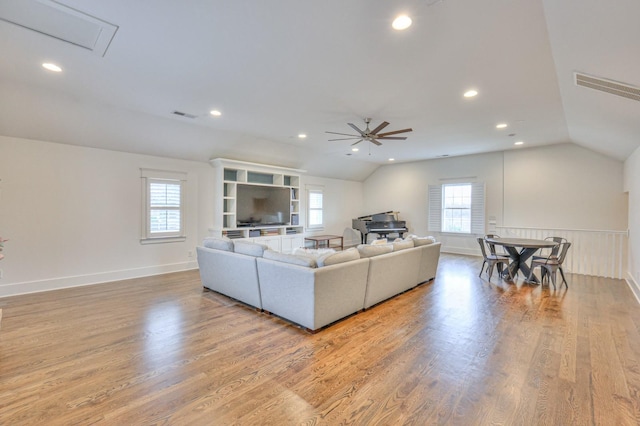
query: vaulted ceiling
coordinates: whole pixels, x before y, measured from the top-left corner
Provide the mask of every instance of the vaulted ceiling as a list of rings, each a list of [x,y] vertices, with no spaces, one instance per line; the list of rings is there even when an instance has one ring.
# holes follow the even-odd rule
[[[575,71],[640,87],[640,3],[636,0],[599,1],[593,0],[348,0],[303,1],[143,0],[0,0],[0,134],[10,136],[201,161],[222,157],[306,169],[312,175],[362,180],[390,158],[402,162],[572,142],[622,161],[640,145],[640,101],[575,85]],[[391,123],[384,131],[413,127],[405,141],[387,140],[379,147],[363,141],[353,153],[349,141],[333,141],[327,132],[354,133],[347,123],[364,128],[364,117],[372,117],[372,127],[385,120]],[[403,32],[392,29],[391,21],[402,12],[412,17],[413,24]],[[43,62],[57,63],[63,71],[55,74],[40,67]],[[479,91],[473,99],[462,96],[469,88]],[[222,113],[218,118],[209,113],[214,108]],[[196,117],[177,116],[176,110]]]

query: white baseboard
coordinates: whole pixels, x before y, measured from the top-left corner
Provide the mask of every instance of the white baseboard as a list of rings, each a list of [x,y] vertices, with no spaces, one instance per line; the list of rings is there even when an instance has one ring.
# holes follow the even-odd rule
[[[632,275],[633,274],[627,273],[627,276],[626,281],[635,297],[639,304],[640,304],[640,284],[636,281],[634,279]]]
[[[94,274],[63,277],[34,281],[15,283],[0,286],[0,298],[5,297],[60,289],[97,284],[128,279],[157,275],[195,269],[199,268],[197,263],[194,259],[193,261],[122,270],[102,272]]]

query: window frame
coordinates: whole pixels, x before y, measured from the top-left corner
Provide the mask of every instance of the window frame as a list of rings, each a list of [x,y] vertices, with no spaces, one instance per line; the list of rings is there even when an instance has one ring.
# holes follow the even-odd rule
[[[306,188],[307,193],[306,202],[306,226],[308,230],[314,231],[323,230],[325,225],[324,217],[325,203],[324,191],[324,187],[320,186],[312,185],[307,185]],[[321,208],[311,208],[311,198],[312,194],[321,194]],[[319,224],[311,224],[311,211],[320,211],[321,221]]]
[[[143,204],[142,213],[142,229],[140,241],[142,244],[176,242],[186,241],[186,181],[187,173],[146,169],[141,169],[142,193]],[[180,188],[180,202],[178,207],[168,206],[151,206],[151,188],[152,184],[178,184]],[[151,213],[155,210],[177,210],[180,214],[180,229],[176,231],[158,232],[151,232]]]
[[[473,186],[469,183],[451,183],[451,184],[442,184],[442,204],[441,211],[442,217],[441,224],[441,232],[460,234],[471,234],[472,199]],[[468,216],[468,226],[464,226],[464,230],[458,231],[452,229],[453,222],[453,218],[447,218],[447,212],[453,212],[458,210],[465,210],[466,212],[465,216]],[[454,195],[447,196],[448,189],[452,189],[456,187],[464,188],[469,190],[469,196],[461,195],[463,200],[468,198],[468,203],[464,202],[462,203],[461,207],[455,207],[447,204],[451,199],[459,198]],[[460,219],[461,224],[467,221]]]
[[[460,236],[485,235],[485,215],[486,202],[485,198],[486,190],[484,182],[470,182],[466,180],[455,181],[448,184],[428,185],[428,231]],[[470,232],[443,231],[444,211],[444,186],[453,185],[466,185],[471,185],[472,190],[471,195],[471,203]]]

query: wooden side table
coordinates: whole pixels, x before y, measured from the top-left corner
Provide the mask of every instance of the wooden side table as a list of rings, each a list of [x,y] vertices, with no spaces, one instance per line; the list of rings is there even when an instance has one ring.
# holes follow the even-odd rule
[[[336,235],[322,235],[316,236],[305,237],[305,241],[313,241],[313,249],[324,248],[331,248],[336,249],[343,250],[343,237]],[[331,243],[331,240],[339,240],[339,245],[337,242]]]

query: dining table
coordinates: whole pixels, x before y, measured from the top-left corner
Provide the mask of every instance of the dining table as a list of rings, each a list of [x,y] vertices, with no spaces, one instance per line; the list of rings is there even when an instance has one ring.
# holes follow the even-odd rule
[[[529,266],[526,262],[534,253],[540,249],[554,247],[557,243],[550,240],[545,240],[521,238],[512,238],[488,237],[484,240],[490,245],[494,245],[503,246],[510,258],[509,271],[503,271],[503,277],[511,276],[516,277],[518,270],[523,273],[525,279],[531,282],[540,283],[535,274],[532,274]],[[528,279],[531,275],[531,280]]]

